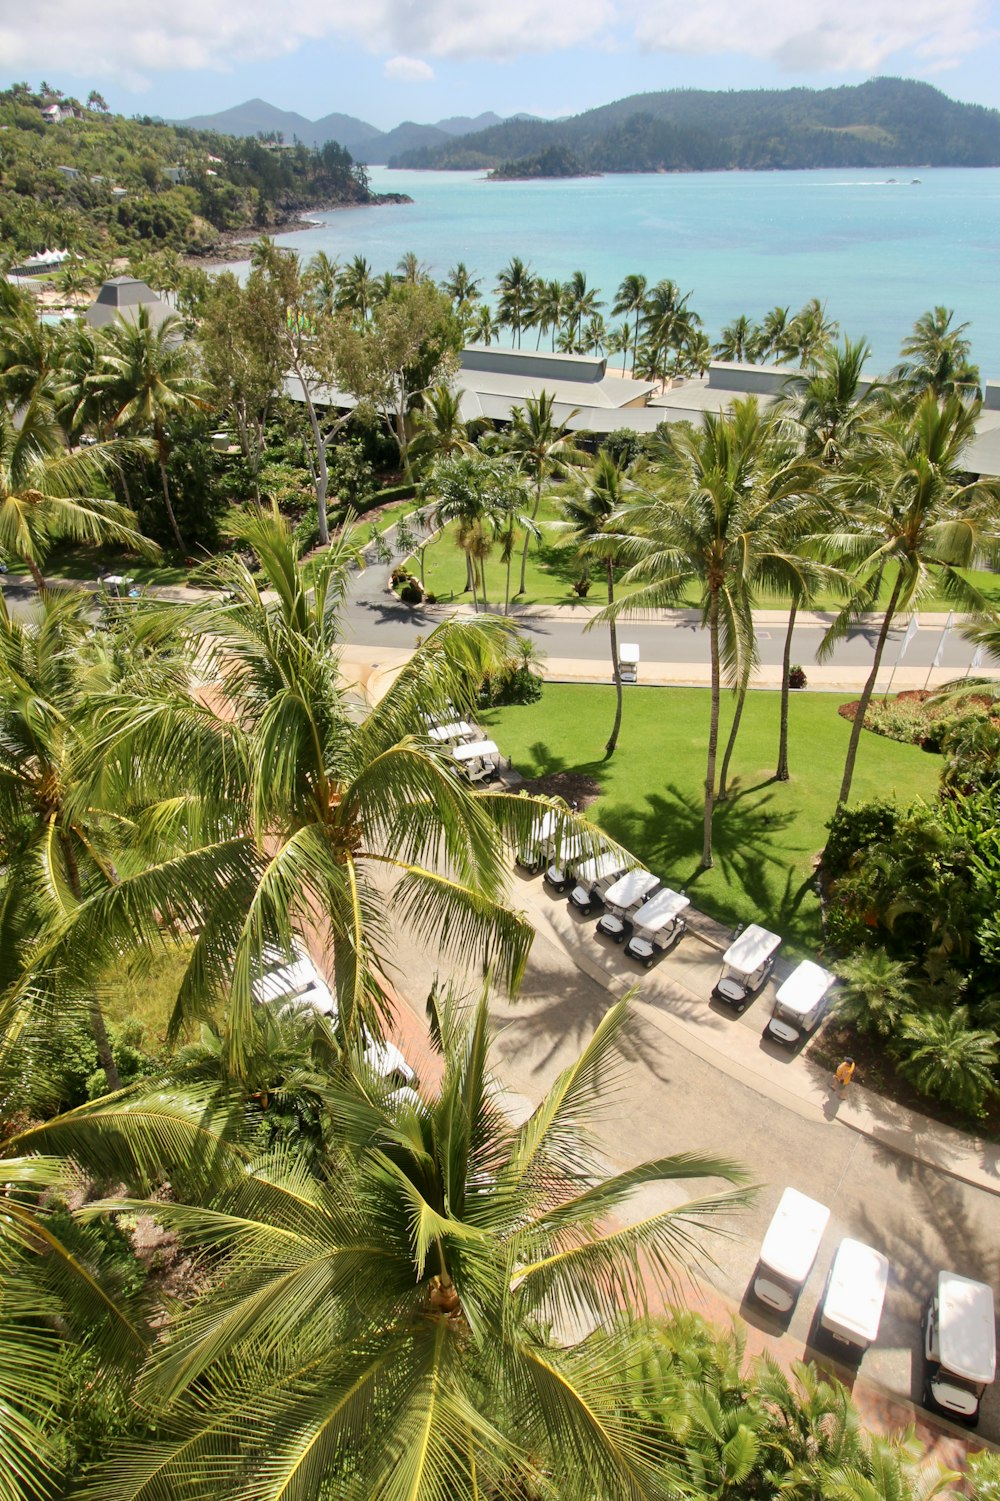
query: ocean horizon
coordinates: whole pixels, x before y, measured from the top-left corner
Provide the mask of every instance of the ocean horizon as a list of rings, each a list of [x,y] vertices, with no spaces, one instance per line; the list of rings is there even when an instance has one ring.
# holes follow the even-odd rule
[[[625,274],[642,272],[651,284],[668,276],[681,286],[714,342],[724,324],[743,312],[757,320],[778,303],[794,310],[816,295],[846,335],[868,338],[873,350],[868,371],[884,374],[898,359],[900,346],[918,315],[936,304],[954,308],[956,322],[968,322],[974,356],[985,378],[1000,377],[1000,168],[638,174],[520,182],[488,182],[482,172],[418,172],[369,168],[373,191],[409,193],[414,203],[316,212],[316,227],[278,237],[306,258],[320,250],[342,261],[362,253],[378,273],[393,269],[405,253],[412,250],[438,280],[460,259],[481,279],[484,294],[491,295],[497,271],[514,255],[520,255],[538,276],[566,279],[579,268],[601,292],[608,326],[614,293]]]

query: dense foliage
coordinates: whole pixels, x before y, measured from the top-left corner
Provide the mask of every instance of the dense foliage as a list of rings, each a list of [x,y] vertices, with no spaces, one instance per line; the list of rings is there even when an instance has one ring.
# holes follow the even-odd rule
[[[573,154],[585,171],[737,170],[899,166],[983,166],[1000,164],[1000,115],[996,110],[954,102],[926,83],[879,77],[860,85],[825,89],[710,91],[679,89],[631,96],[562,121],[509,120],[483,131],[398,155],[389,165],[424,168],[480,168],[531,157],[557,147]]]
[[[222,232],[265,228],[282,222],[293,212],[324,204],[371,201],[365,174],[334,141],[315,151],[300,145],[286,148],[259,141],[179,128],[147,118],[127,119],[97,107],[83,107],[53,91],[35,91],[17,84],[0,94],[0,239],[15,261],[49,247],[67,247],[79,256],[105,258],[143,246],[198,252],[216,245]],[[69,116],[53,124],[42,113],[53,104]]]

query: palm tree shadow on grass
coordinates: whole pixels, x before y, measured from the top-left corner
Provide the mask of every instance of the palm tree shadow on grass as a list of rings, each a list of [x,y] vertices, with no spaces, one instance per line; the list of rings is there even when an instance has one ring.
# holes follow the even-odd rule
[[[743,893],[742,908],[751,907],[761,922],[773,924],[781,934],[814,945],[818,934],[810,913],[801,911],[803,902],[812,889],[812,876],[797,882],[797,872],[789,867],[789,851],[776,839],[795,822],[795,811],[776,809],[773,792],[748,802],[748,794],[756,789],[750,788],[717,807],[715,818],[715,870],[731,890]],[[669,783],[661,792],[650,794],[642,806],[618,805],[601,809],[601,822],[608,831],[672,884],[686,888],[697,906],[707,872],[701,868],[702,806],[700,797]],[[704,904],[709,914],[729,921],[735,914],[731,905],[725,910],[710,899]],[[775,890],[775,876],[783,877],[779,891]]]

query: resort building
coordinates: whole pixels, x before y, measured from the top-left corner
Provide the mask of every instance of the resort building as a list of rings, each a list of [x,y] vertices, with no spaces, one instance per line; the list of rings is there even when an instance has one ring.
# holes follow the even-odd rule
[[[133,277],[119,276],[104,282],[95,301],[84,314],[85,320],[91,328],[98,328],[111,324],[117,317],[134,321],[139,307],[145,307],[153,324],[158,325],[171,316],[171,308],[144,282]]]

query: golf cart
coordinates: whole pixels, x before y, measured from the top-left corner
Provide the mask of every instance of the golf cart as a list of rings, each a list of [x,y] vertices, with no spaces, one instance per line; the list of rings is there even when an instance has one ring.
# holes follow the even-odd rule
[[[636,684],[638,679],[638,669],[640,658],[640,649],[637,643],[620,643],[618,650],[618,661],[620,681],[624,684]]]
[[[740,1014],[750,1000],[764,984],[773,967],[781,938],[756,924],[751,924],[737,937],[724,954],[722,972],[712,992],[713,996]]]
[[[553,811],[547,811],[540,815],[535,821],[525,841],[515,852],[515,862],[521,869],[535,873],[542,867],[551,851],[559,823],[559,815]]]
[[[490,739],[463,742],[452,746],[451,754],[461,775],[468,781],[473,784],[494,779],[499,773],[501,758],[498,746]]]
[[[619,943],[623,941],[627,924],[632,922],[636,914],[661,885],[659,878],[645,870],[638,869],[627,872],[605,892],[603,898],[605,910],[597,925],[597,930]]]
[[[543,877],[546,884],[559,893],[564,892],[573,874],[573,862],[589,853],[589,844],[580,835],[574,835],[561,841],[559,848],[552,850],[549,864],[546,868]]]
[[[574,871],[575,883],[568,900],[584,915],[591,912],[596,901],[602,900],[605,893],[621,878],[627,867],[622,856],[613,852],[606,852],[579,865]]]
[[[873,1343],[878,1333],[889,1275],[889,1262],[882,1253],[856,1240],[846,1238],[841,1241],[829,1271],[819,1314],[819,1326],[837,1341],[850,1347],[852,1351],[863,1352]]]
[[[996,1335],[993,1291],[991,1287],[953,1272],[941,1270],[938,1275],[937,1286],[929,1301],[923,1318],[926,1365],[924,1400],[926,1405],[971,1428],[977,1426],[982,1398],[996,1376]]]
[[[789,1047],[795,1046],[816,1027],[828,1007],[830,990],[837,977],[812,961],[807,960],[800,963],[778,989],[771,1016],[764,1030],[765,1037]]]
[[[752,1284],[753,1293],[762,1303],[783,1315],[790,1314],[815,1262],[821,1240],[830,1217],[830,1209],[790,1187],[785,1189],[764,1238],[759,1256],[758,1269]]]
[[[651,967],[657,950],[665,952],[677,942],[686,930],[686,922],[681,915],[690,904],[690,899],[684,894],[665,888],[655,894],[639,911],[634,918],[632,934],[625,946],[625,953],[643,963],[646,968]]]

